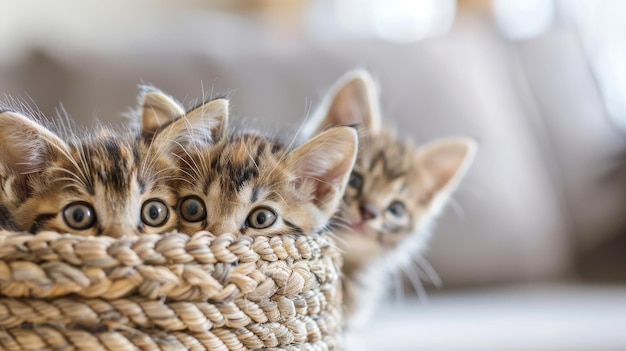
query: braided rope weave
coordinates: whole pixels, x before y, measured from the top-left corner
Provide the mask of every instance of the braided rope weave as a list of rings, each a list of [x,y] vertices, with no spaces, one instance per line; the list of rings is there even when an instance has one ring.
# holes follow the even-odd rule
[[[223,350],[337,350],[337,339],[341,325],[340,256],[328,233],[311,236],[239,237],[228,234],[217,236],[204,232],[188,235],[177,233],[126,238],[92,237],[46,232],[35,234],[0,231],[0,350]]]

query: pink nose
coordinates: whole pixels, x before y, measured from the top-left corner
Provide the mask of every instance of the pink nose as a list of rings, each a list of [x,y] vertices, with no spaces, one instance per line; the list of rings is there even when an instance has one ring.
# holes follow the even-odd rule
[[[379,211],[377,207],[374,204],[370,203],[361,203],[359,208],[361,213],[362,218],[367,221],[368,220],[375,218],[379,215]]]

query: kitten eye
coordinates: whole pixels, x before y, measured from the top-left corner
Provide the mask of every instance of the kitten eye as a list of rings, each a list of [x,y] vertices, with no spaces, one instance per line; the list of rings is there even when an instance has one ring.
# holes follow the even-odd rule
[[[198,222],[204,220],[206,217],[206,210],[203,201],[199,197],[195,196],[189,196],[182,199],[180,206],[180,213],[182,218],[187,221],[192,222]]]
[[[85,202],[72,202],[63,209],[62,215],[64,220],[67,225],[73,229],[78,230],[82,230],[87,229],[93,226],[96,222],[96,217],[95,212],[92,206]]]
[[[393,201],[387,209],[387,211],[397,218],[401,218],[405,216],[406,214],[406,208],[404,204],[402,202],[398,201]]]
[[[355,189],[360,190],[363,184],[363,179],[361,175],[355,172],[352,172],[348,181],[348,186]]]
[[[263,229],[269,227],[274,224],[277,218],[276,214],[271,210],[267,208],[258,208],[251,212],[247,219],[247,225],[253,228],[258,229]]]
[[[151,199],[144,202],[142,206],[141,213],[141,218],[142,222],[150,226],[155,227],[161,226],[165,224],[169,217],[169,209],[167,205],[161,200],[157,199]]]

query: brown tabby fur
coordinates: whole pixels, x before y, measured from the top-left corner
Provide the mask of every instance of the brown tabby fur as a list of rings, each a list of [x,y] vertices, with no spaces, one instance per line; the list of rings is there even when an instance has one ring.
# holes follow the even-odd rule
[[[79,138],[73,135],[62,139],[36,121],[13,111],[6,110],[0,114],[0,178],[2,189],[0,193],[0,218],[6,228],[36,232],[48,230],[86,235],[103,235],[115,237],[148,233],[161,233],[175,229],[177,225],[176,205],[177,197],[171,185],[172,180],[179,177],[178,160],[172,153],[181,147],[192,133],[185,118],[157,130],[155,125],[149,138],[141,138],[131,131],[115,131],[105,128],[94,134],[85,134]],[[80,230],[70,227],[62,216],[65,206],[78,201],[85,203],[92,207],[95,213],[96,221],[93,226]],[[169,213],[164,223],[158,226],[150,226],[142,221],[141,211],[143,202],[157,198],[169,208]],[[144,91],[141,114],[149,115],[155,110],[150,91]]]
[[[173,184],[179,195],[179,216],[181,211],[181,201],[190,196],[198,197],[206,211],[206,216],[197,222],[187,221],[180,217],[179,231],[189,233],[205,229],[217,234],[226,232],[247,235],[309,234],[321,230],[326,225],[338,206],[356,157],[357,145],[356,131],[348,127],[337,128],[324,133],[294,150],[290,150],[278,141],[258,134],[226,135],[228,105],[226,100],[218,99],[206,103],[185,115],[191,122],[191,127],[203,125],[210,129],[210,138],[178,150],[183,178]],[[171,111],[150,116],[142,121],[142,129],[150,129],[176,119],[176,108],[167,105],[178,105],[175,101],[161,94],[156,111]],[[268,209],[276,215],[275,223],[266,228],[260,229],[249,225],[249,218],[256,209]]]
[[[418,148],[400,140],[389,131],[380,127],[380,114],[375,86],[370,75],[363,71],[354,71],[347,74],[337,82],[312,120],[306,127],[307,133],[317,133],[331,126],[361,124],[359,154],[336,221],[335,229],[340,238],[340,246],[345,250],[343,267],[347,326],[352,327],[366,321],[378,299],[386,289],[390,276],[404,265],[411,262],[411,255],[419,252],[425,248],[428,237],[428,224],[438,215],[446,201],[465,173],[474,156],[475,146],[474,141],[464,138],[444,139]]]
[[[321,230],[326,224],[339,203],[326,197],[341,196],[346,181],[342,180],[331,189],[318,189],[327,185],[312,181],[308,182],[298,178],[298,163],[289,154],[286,148],[276,141],[259,135],[250,134],[239,136],[231,136],[211,147],[190,151],[190,162],[184,169],[185,173],[191,175],[190,181],[181,183],[179,187],[180,196],[197,195],[204,201],[207,211],[207,219],[194,223],[181,220],[180,229],[185,232],[192,232],[203,229],[216,233],[238,233],[244,235],[306,234]],[[262,207],[270,208],[280,216],[275,224],[266,229],[256,229],[248,225],[246,219],[253,210]],[[349,141],[351,131],[347,130],[342,137]],[[342,166],[349,170],[353,161],[348,158],[345,162],[350,165]],[[331,195],[316,196],[316,192],[331,192]],[[351,146],[355,152],[357,147]]]

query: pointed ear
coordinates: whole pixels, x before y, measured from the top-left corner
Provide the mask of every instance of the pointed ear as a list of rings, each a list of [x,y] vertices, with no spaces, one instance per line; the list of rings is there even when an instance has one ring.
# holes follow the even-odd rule
[[[345,125],[359,125],[366,134],[375,134],[379,132],[380,128],[380,111],[376,85],[371,75],[366,70],[354,70],[347,73],[343,76],[335,83],[310,122],[312,126],[306,128],[314,130],[313,134],[316,134],[330,127]]]
[[[161,130],[158,131],[154,138],[154,143],[158,145],[162,152],[173,153],[181,156],[189,146],[216,142],[224,136],[228,119],[228,111],[229,101],[225,99],[217,99],[206,103],[194,109],[182,117],[177,119]]]
[[[350,127],[336,127],[323,132],[313,138],[292,151],[287,158],[287,164],[295,175],[295,184],[299,191],[312,196],[317,207],[329,218],[336,212],[344,192],[350,174],[354,165],[358,148],[358,140],[356,130]]]
[[[153,87],[147,86],[141,86],[140,104],[141,108],[140,114],[141,122],[141,135],[145,138],[151,138],[159,128],[168,124],[185,114],[183,108],[171,97]]]
[[[213,100],[203,104],[187,113],[186,117],[190,120],[199,121],[196,123],[201,123],[209,130],[212,137],[212,141],[214,142],[221,139],[225,135],[227,127],[229,107],[229,100],[221,98],[219,99]]]
[[[416,161],[420,171],[425,175],[429,189],[428,195],[425,199],[426,203],[431,206],[433,205],[441,207],[448,197],[456,188],[466,173],[474,158],[477,150],[477,145],[474,140],[467,138],[450,138],[436,141],[422,147],[417,151]]]
[[[54,134],[47,129],[36,122],[18,113],[9,111],[0,112],[0,162],[13,173],[17,174],[34,173],[42,170],[46,165],[51,156],[56,153],[61,153],[66,154],[68,151],[67,144]]]

